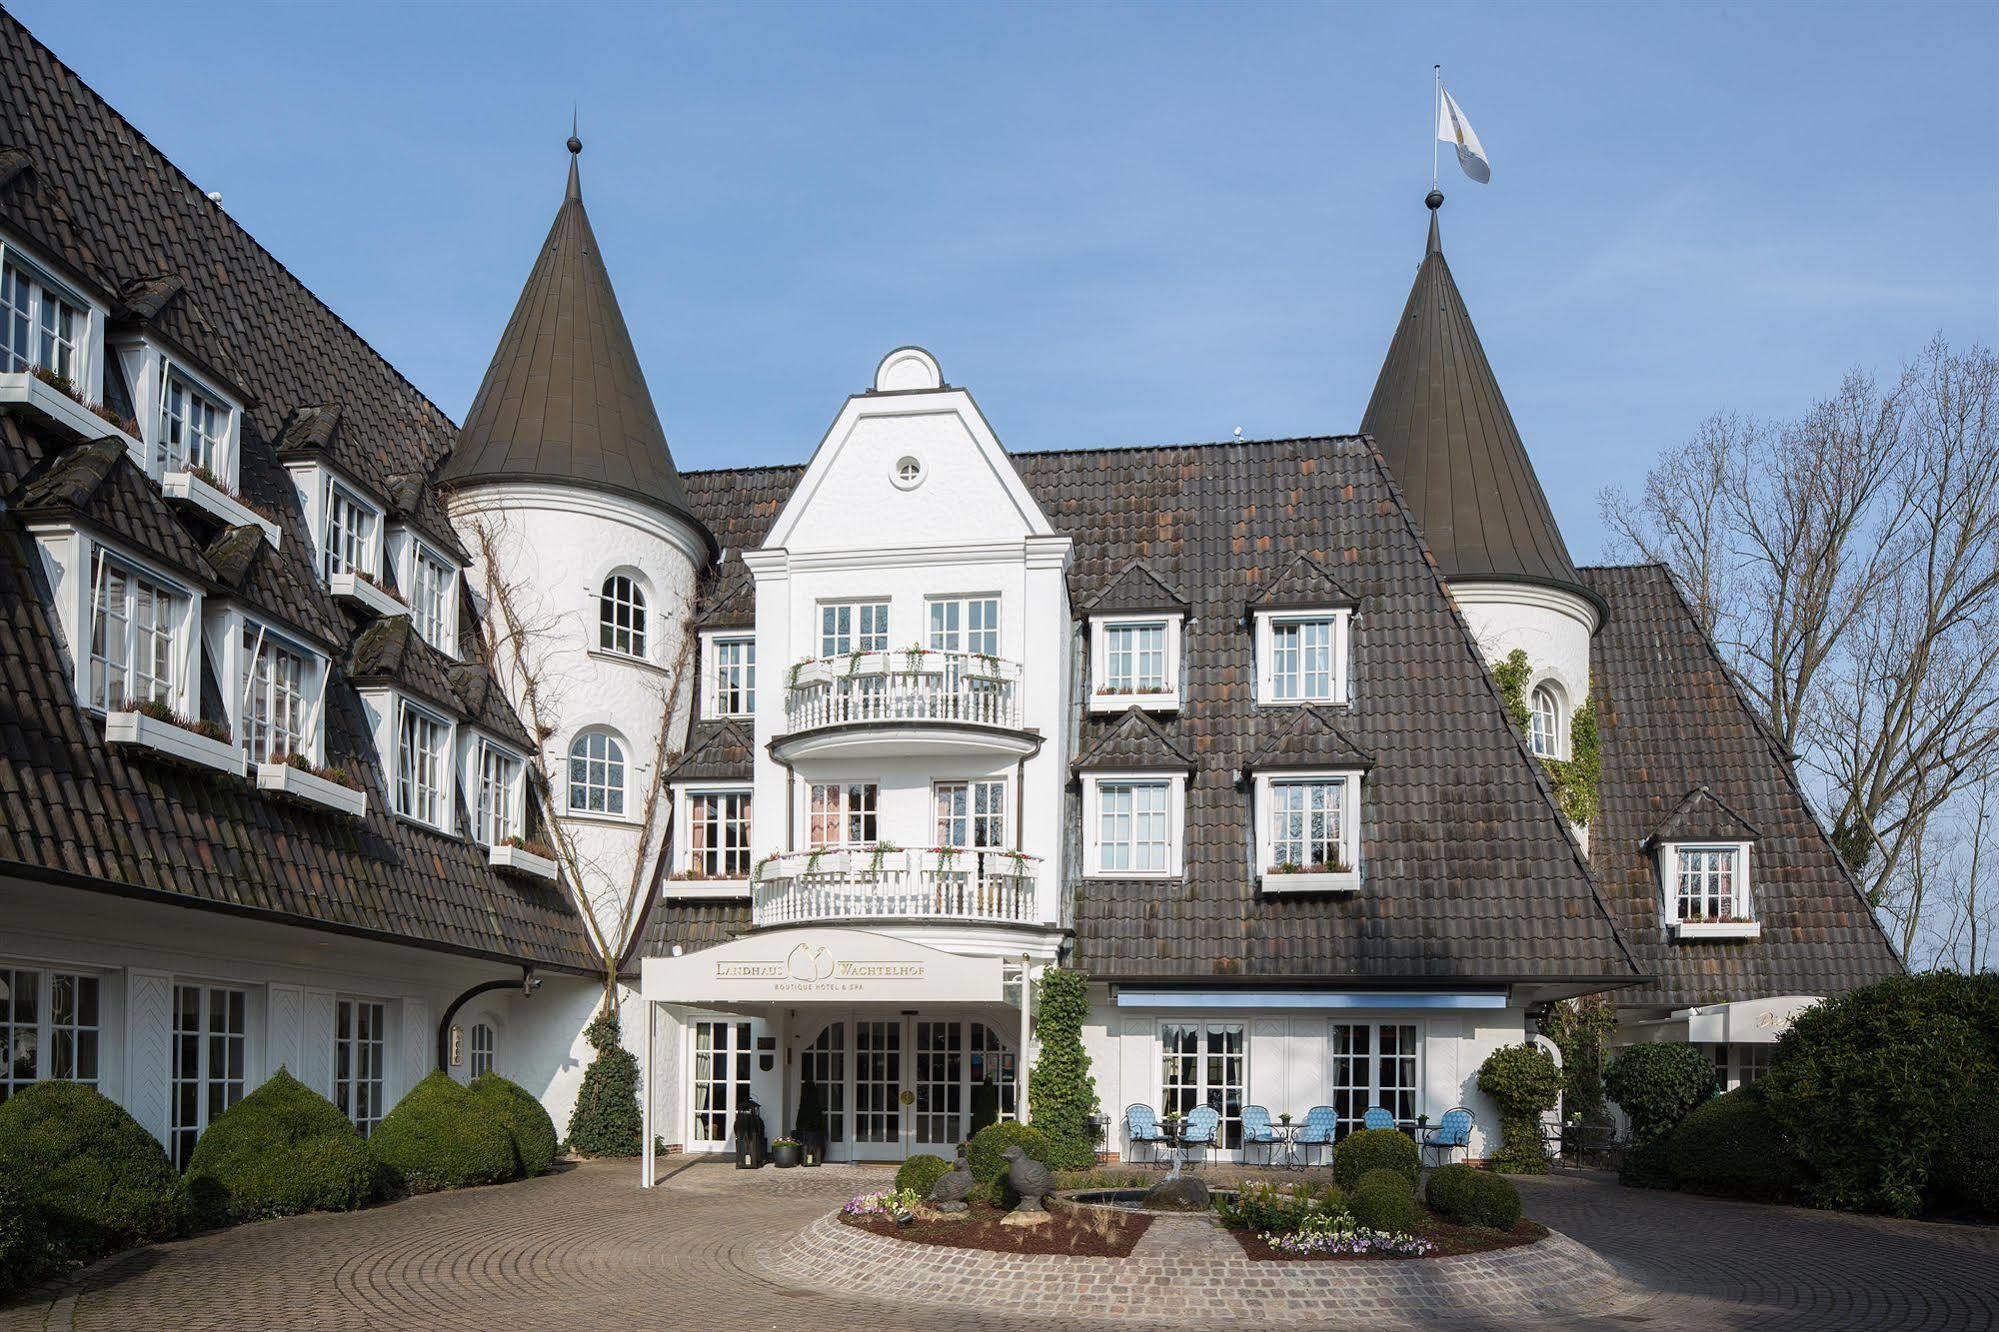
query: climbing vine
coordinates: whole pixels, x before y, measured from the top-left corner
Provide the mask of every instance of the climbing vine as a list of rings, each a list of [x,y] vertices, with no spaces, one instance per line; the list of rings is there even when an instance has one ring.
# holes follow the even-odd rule
[[[1525,730],[1531,718],[1526,696],[1526,686],[1532,674],[1531,662],[1524,650],[1515,649],[1503,660],[1493,665],[1492,672],[1508,712],[1516,725]]]
[[[1597,812],[1600,775],[1600,743],[1592,699],[1585,699],[1570,718],[1570,757],[1566,759],[1543,758],[1564,816],[1576,825],[1587,826]],[[1524,650],[1516,649],[1492,666],[1493,677],[1511,719],[1523,730],[1530,724],[1530,710],[1526,691],[1533,674],[1532,664]]]
[[[1555,1042],[1561,1052],[1565,1110],[1570,1116],[1594,1123],[1606,1114],[1603,1076],[1609,1037],[1616,1024],[1616,1009],[1608,997],[1598,994],[1552,1003],[1538,1021],[1540,1031]]]

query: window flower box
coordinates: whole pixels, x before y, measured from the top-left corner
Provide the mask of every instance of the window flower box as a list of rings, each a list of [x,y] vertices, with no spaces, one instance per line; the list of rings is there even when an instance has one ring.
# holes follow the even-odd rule
[[[367,800],[365,791],[292,762],[258,763],[256,773],[258,788],[290,800],[322,806],[358,819],[366,816]]]
[[[267,540],[274,549],[280,546],[281,532],[277,523],[257,512],[197,470],[168,471],[161,480],[162,492],[168,500],[190,504],[207,512],[229,526],[254,525],[262,529]]]
[[[330,594],[345,604],[358,607],[384,618],[407,614],[410,610],[405,603],[366,575],[358,572],[332,574],[328,583]]]
[[[107,409],[86,404],[62,378],[36,369],[0,374],[0,405],[19,404],[75,439],[119,438],[126,446],[131,457],[142,466],[145,452],[139,440],[136,423],[120,420]]]
[[[225,731],[208,723],[201,729],[159,705],[150,705],[147,710],[125,710],[107,714],[105,736],[107,743],[145,750],[177,765],[242,774],[243,758]]]
[[[1344,864],[1323,864],[1303,865],[1283,864],[1266,869],[1261,876],[1261,888],[1265,893],[1354,892],[1360,888],[1360,878],[1357,868]]]
[[[1752,920],[1715,919],[1711,920],[1684,920],[1668,923],[1673,936],[1680,941],[1754,939],[1760,937],[1760,922]]]
[[[552,848],[538,847],[531,849],[516,839],[512,842],[493,844],[489,851],[489,866],[498,871],[518,877],[554,881],[558,876],[558,869]]]
[[[1177,688],[1172,686],[1152,686],[1131,690],[1100,689],[1091,695],[1090,710],[1094,713],[1119,713],[1135,706],[1146,711],[1179,711],[1180,705]]]

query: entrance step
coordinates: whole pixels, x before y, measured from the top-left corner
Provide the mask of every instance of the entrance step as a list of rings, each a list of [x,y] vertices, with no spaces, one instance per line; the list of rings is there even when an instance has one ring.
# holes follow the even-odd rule
[[[1220,1260],[1239,1259],[1243,1256],[1240,1245],[1212,1219],[1200,1216],[1178,1217],[1155,1215],[1150,1226],[1131,1251],[1132,1258],[1154,1257],[1190,1260]]]

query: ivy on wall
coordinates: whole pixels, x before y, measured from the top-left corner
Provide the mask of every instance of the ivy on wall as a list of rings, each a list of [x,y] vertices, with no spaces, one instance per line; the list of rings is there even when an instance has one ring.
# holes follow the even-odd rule
[[[1570,718],[1570,758],[1562,759],[1542,758],[1564,816],[1577,826],[1588,826],[1597,811],[1600,774],[1600,745],[1592,699],[1585,699]],[[1516,649],[1490,668],[1508,712],[1516,725],[1525,730],[1531,721],[1526,689],[1534,673],[1531,662],[1524,650]]]

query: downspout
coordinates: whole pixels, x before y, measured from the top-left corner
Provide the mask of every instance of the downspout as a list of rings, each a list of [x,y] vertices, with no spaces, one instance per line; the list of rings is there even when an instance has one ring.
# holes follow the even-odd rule
[[[456,997],[446,1008],[438,1026],[436,1064],[440,1071],[449,1072],[449,1035],[453,1019],[463,1006],[478,995],[498,990],[519,987],[524,998],[531,998],[542,982],[531,965],[523,965],[519,981],[502,979],[483,982],[469,988]]]

